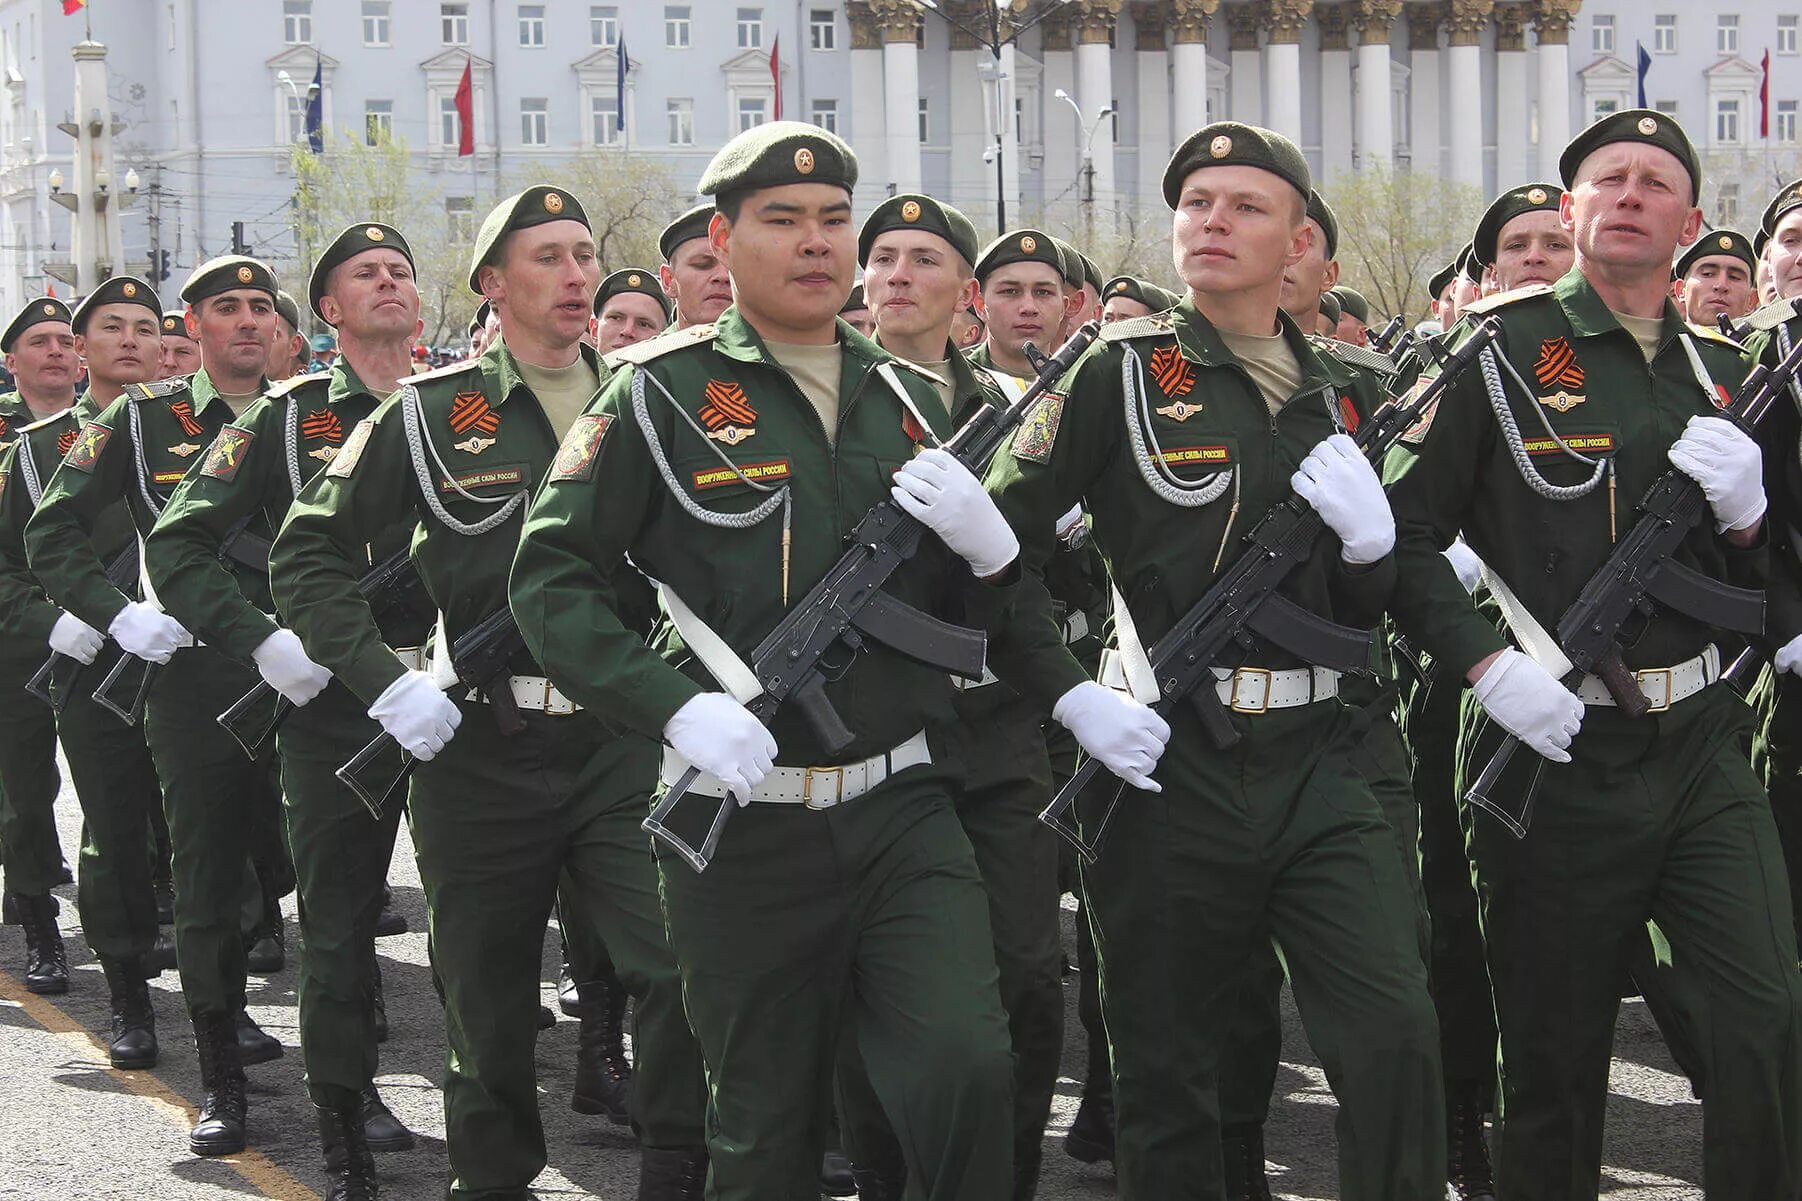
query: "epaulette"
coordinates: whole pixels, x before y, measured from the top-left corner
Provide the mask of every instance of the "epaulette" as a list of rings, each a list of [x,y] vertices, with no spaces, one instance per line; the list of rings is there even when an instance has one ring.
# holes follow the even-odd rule
[[[1100,339],[1109,342],[1163,336],[1173,333],[1174,325],[1168,313],[1157,313],[1115,322],[1101,326]]]
[[[1750,329],[1759,330],[1773,329],[1797,316],[1796,300],[1792,299],[1779,299],[1759,308],[1744,322]]]
[[[1460,316],[1466,313],[1487,313],[1503,306],[1527,299],[1550,295],[1554,294],[1554,289],[1551,285],[1541,284],[1531,284],[1483,298],[1466,305],[1460,310]]]
[[[1398,367],[1388,356],[1376,351],[1339,340],[1310,335],[1307,340],[1319,352],[1330,356],[1344,364],[1386,375],[1398,374]]]
[[[1708,325],[1685,322],[1696,336],[1703,337],[1731,348],[1737,351],[1743,351],[1744,347],[1741,342],[1720,332],[1717,328]]]
[[[625,365],[641,365],[668,354],[712,340],[718,335],[714,323],[703,323],[661,334],[642,342],[618,349],[604,357],[603,362],[610,369]]]
[[[71,407],[49,415],[22,426],[15,427],[17,432],[30,432],[55,423],[73,412],[73,405]]]
[[[146,401],[165,398],[190,390],[190,377],[178,376],[156,381],[126,384],[123,391],[137,401]]]
[[[314,373],[294,376],[272,383],[265,389],[263,396],[272,399],[277,399],[315,383],[330,384],[330,373]]]
[[[918,364],[895,356],[889,360],[893,365],[913,372],[936,386],[948,386],[952,382]]]
[[[404,377],[399,383],[397,388],[424,382],[450,378],[474,372],[479,373],[481,360],[477,358],[462,361]]]

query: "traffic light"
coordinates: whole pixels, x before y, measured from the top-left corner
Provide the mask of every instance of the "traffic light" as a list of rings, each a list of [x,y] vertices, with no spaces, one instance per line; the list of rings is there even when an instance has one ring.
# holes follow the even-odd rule
[[[249,248],[245,236],[243,221],[233,221],[232,226],[232,253],[236,255],[249,255]]]
[[[159,250],[154,257],[151,267],[151,283],[159,284],[169,280],[171,273],[171,252],[167,250]]]

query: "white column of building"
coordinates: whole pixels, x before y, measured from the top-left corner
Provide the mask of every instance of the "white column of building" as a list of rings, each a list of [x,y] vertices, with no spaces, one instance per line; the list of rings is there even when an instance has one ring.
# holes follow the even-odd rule
[[[875,6],[881,15],[883,46],[884,106],[888,177],[896,192],[919,192],[922,187],[922,175],[918,112],[920,98],[917,39],[918,22],[922,19],[920,10],[907,3],[894,0],[879,0]]]
[[[1133,11],[1135,38],[1137,85],[1137,175],[1130,188],[1134,194],[1121,207],[1155,212],[1161,192],[1161,175],[1173,149],[1172,124],[1173,111],[1180,111],[1184,84],[1181,75],[1172,69],[1173,56],[1167,49],[1169,6],[1155,3],[1135,4]]]
[[[1356,136],[1359,168],[1379,167],[1387,169],[1393,166],[1395,136],[1392,103],[1392,79],[1390,37],[1394,21],[1400,10],[1400,0],[1359,0],[1351,18],[1359,34],[1356,81]]]
[[[1082,145],[1077,149],[1088,151],[1094,168],[1093,195],[1097,213],[1117,211],[1119,194],[1116,180],[1114,122],[1112,116],[1098,120],[1099,114],[1114,103],[1110,39],[1113,32],[1121,0],[1081,0],[1081,11],[1078,15],[1076,60],[1077,76],[1076,96],[1083,112]]]
[[[1537,178],[1558,181],[1558,159],[1571,137],[1571,94],[1574,82],[1570,72],[1568,39],[1571,21],[1580,0],[1538,0],[1534,21],[1536,36],[1538,116]]]
[[[1496,94],[1499,100],[1496,109],[1496,191],[1502,190],[1527,181],[1535,163],[1531,155],[1529,120],[1530,107],[1526,100],[1529,95],[1524,26],[1526,11],[1522,5],[1507,4],[1496,6]],[[1507,97],[1520,97],[1518,102],[1507,102]]]
[[[1083,132],[1069,103],[1055,97],[1059,88],[1075,97],[1077,90],[1072,42],[1074,29],[1068,8],[1042,22],[1042,67],[1039,97],[1042,108],[1042,139],[1043,157],[1040,176],[1046,208],[1062,208],[1069,217],[1078,211],[1082,190],[1078,173]]]
[[[1353,94],[1352,55],[1349,42],[1350,15],[1348,4],[1331,4],[1318,6],[1314,11],[1319,34],[1320,118],[1320,159],[1318,184],[1350,172],[1353,166]]]
[[[1411,169],[1439,176],[1444,172],[1441,114],[1443,105],[1440,74],[1439,26],[1443,16],[1440,4],[1411,2],[1405,7],[1409,34],[1409,148]]]
[[[1485,188],[1482,63],[1480,41],[1495,0],[1451,0],[1448,16],[1447,86],[1450,98],[1450,177],[1456,182]]]
[[[1262,85],[1263,75],[1259,33],[1262,10],[1258,3],[1229,5],[1225,10],[1229,28],[1229,113],[1221,115],[1244,124],[1267,126]]]
[[[1300,34],[1313,7],[1313,0],[1266,0],[1265,15],[1268,31],[1265,53],[1266,88],[1265,108],[1268,127],[1288,137],[1298,145],[1302,143]],[[1349,73],[1349,55],[1346,64]]]
[[[1016,48],[1011,42],[1002,48],[1000,59],[999,114],[1002,124],[1001,151],[1003,157],[1002,172],[1007,215],[1010,227],[1019,223],[1021,215],[1021,146],[1015,113],[1019,95]]]
[[[1207,103],[1209,83],[1207,42],[1212,15],[1218,7],[1219,0],[1174,0],[1170,61],[1172,72],[1171,91],[1172,136],[1170,149],[1178,142],[1208,123]],[[1155,166],[1160,178],[1164,163]]]
[[[992,144],[988,132],[988,122],[977,119],[988,99],[982,73],[989,56],[978,48],[975,39],[953,27],[949,60],[948,98],[950,117],[949,194],[943,199],[968,213],[993,210],[994,174],[992,163],[984,163],[983,153]]]
[[[867,212],[884,197],[888,180],[883,59],[880,25],[875,14],[866,4],[848,4],[846,10],[851,32],[849,119],[849,139],[859,159],[860,177],[856,207],[859,212]]]

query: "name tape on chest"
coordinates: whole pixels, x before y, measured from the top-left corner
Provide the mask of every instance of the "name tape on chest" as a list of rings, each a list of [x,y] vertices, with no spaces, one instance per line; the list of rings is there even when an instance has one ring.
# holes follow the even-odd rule
[[[1610,453],[1615,450],[1615,441],[1612,433],[1561,434],[1564,446],[1570,450],[1583,454]],[[1563,453],[1557,441],[1550,437],[1523,438],[1522,446],[1530,456],[1542,456]]]
[[[693,485],[696,491],[703,491],[731,484],[747,481],[766,483],[788,479],[791,474],[790,462],[784,459],[765,462],[737,465],[736,469],[724,466],[698,470],[693,473]]]
[[[1204,466],[1210,468],[1224,467],[1231,464],[1232,459],[1230,448],[1222,445],[1210,445],[1169,448],[1164,449],[1160,456],[1162,462],[1169,466]]]
[[[438,486],[440,493],[451,493],[461,490],[518,485],[524,481],[523,468],[508,466],[481,469],[458,473],[453,477],[440,478]]]

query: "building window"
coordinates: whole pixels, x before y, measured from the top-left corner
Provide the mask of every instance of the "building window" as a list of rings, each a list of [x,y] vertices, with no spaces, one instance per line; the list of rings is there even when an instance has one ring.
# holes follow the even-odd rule
[[[1798,53],[1798,32],[1799,18],[1797,14],[1786,14],[1777,16],[1776,52],[1780,54],[1793,55]]]
[[[439,145],[456,149],[461,143],[461,124],[454,95],[444,95],[439,97]]]
[[[918,51],[927,49],[925,20],[922,16],[916,19],[915,36],[915,44]]]
[[[591,100],[591,113],[594,144],[598,146],[617,145],[620,141],[620,116],[618,108],[618,97],[615,92],[604,95],[594,95]]]
[[[1655,111],[1668,116],[1674,120],[1678,120],[1679,106],[1676,100],[1657,100],[1654,105]]]
[[[391,45],[391,0],[363,0],[361,7],[363,38],[364,45],[374,47]]]
[[[548,100],[544,98],[522,98],[520,102],[521,124],[521,145],[532,146],[544,146],[548,144]]]
[[[284,42],[290,45],[309,44],[312,40],[312,0],[282,0]]]
[[[929,103],[926,97],[922,96],[919,100],[918,109],[918,140],[923,144],[928,143],[930,122],[929,111]]]
[[[382,100],[370,99],[365,102],[365,131],[367,144],[373,146],[384,141],[392,140],[393,132],[393,100]]]
[[[1595,15],[1592,19],[1592,51],[1598,54],[1613,54],[1615,47],[1615,19],[1613,15]]]
[[[1735,183],[1722,183],[1718,190],[1715,216],[1717,225],[1730,227],[1737,224],[1739,217],[1739,185]]]
[[[737,14],[737,44],[740,49],[758,49],[762,47],[763,39],[763,9],[741,7],[736,10]]]
[[[680,6],[666,6],[664,12],[666,47],[675,49],[688,48],[691,44],[691,7],[686,5]]]
[[[521,5],[518,10],[518,30],[520,47],[541,48],[545,45],[545,5]]]
[[[1798,102],[1794,100],[1781,100],[1776,103],[1775,122],[1775,138],[1779,143],[1793,145],[1798,141]]]
[[[618,43],[618,6],[592,6],[590,10],[590,22],[591,44],[597,47],[612,47]]]
[[[754,99],[740,98],[737,105],[736,123],[736,131],[741,133],[764,123],[767,118],[767,101],[761,98]]]
[[[1740,119],[1741,115],[1741,104],[1739,98],[1717,98],[1715,108],[1715,118],[1714,141],[1718,144],[1730,145],[1737,144],[1741,141]]]
[[[1598,98],[1593,101],[1591,110],[1590,119],[1590,124],[1619,110],[1619,102],[1612,98]]]
[[[668,141],[671,146],[690,146],[694,144],[693,100],[684,98],[667,100]]]
[[[1654,29],[1654,52],[1661,54],[1675,54],[1677,46],[1677,16],[1673,14],[1660,14],[1655,16]]]
[[[306,102],[303,95],[298,95],[293,91],[283,88],[283,97],[285,105],[287,140],[289,144],[299,144],[306,141]]]
[[[812,9],[809,15],[810,48],[814,50],[831,51],[836,49],[836,22],[833,12],[828,9]]]
[[[473,197],[469,196],[454,195],[445,197],[445,207],[450,237],[453,243],[465,243],[473,240],[475,232]]]
[[[838,119],[839,113],[837,99],[816,99],[811,102],[810,115],[810,123],[836,135],[839,131]]]
[[[442,43],[446,45],[465,46],[469,44],[470,35],[469,22],[469,5],[466,0],[444,0],[440,5]]]
[[[1717,53],[1721,55],[1733,55],[1739,53],[1739,18],[1737,14],[1717,14]]]

